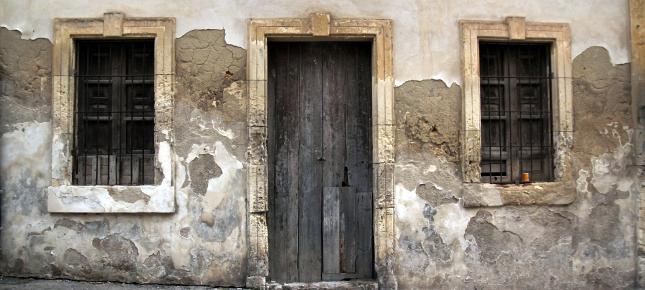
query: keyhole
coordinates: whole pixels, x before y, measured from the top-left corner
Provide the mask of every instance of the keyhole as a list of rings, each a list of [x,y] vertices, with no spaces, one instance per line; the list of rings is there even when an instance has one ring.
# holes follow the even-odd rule
[[[343,178],[341,185],[343,187],[347,187],[349,186],[348,179],[348,169],[345,165],[344,169],[344,173]]]

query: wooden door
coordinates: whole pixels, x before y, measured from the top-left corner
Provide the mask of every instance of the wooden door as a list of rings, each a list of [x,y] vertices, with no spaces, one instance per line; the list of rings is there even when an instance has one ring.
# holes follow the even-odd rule
[[[371,278],[373,274],[372,194],[371,81],[371,42],[270,42],[268,51],[269,81],[268,85],[269,115],[268,139],[269,157],[269,241],[270,279],[281,282],[303,282]]]

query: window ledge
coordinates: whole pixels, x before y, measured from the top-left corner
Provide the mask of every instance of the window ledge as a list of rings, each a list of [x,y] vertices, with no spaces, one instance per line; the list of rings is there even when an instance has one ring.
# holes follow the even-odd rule
[[[47,188],[48,202],[48,211],[51,213],[171,213],[175,212],[174,186],[164,184],[160,185],[126,186],[51,186]]]
[[[520,185],[512,184],[464,183],[462,194],[462,198],[464,207],[491,207],[507,205],[566,205],[575,201],[576,195],[576,188],[569,182],[558,181],[554,182],[547,182],[524,184]]]

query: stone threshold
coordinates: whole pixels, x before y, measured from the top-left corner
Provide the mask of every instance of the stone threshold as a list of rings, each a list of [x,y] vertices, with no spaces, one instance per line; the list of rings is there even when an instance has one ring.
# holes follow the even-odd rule
[[[328,281],[322,282],[300,283],[287,283],[283,284],[272,282],[267,284],[267,289],[276,290],[290,290],[313,289],[343,290],[374,290],[378,289],[378,282],[374,280],[352,280],[350,281]]]

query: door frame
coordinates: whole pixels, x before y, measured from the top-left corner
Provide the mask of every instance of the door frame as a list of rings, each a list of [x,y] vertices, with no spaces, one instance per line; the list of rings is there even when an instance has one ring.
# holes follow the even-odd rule
[[[268,64],[267,47],[269,39],[314,40],[370,39],[372,43],[372,94],[373,184],[373,216],[374,267],[379,286],[384,289],[396,289],[397,285],[394,273],[394,249],[395,245],[393,180],[394,158],[393,62],[392,47],[392,21],[387,19],[333,19],[328,12],[314,12],[307,18],[250,19],[248,23],[247,78],[248,100],[247,123],[248,132],[247,169],[248,204],[247,208],[248,252],[246,287],[255,288],[265,288],[269,273],[268,232],[267,216],[269,211],[267,161],[267,98]]]

